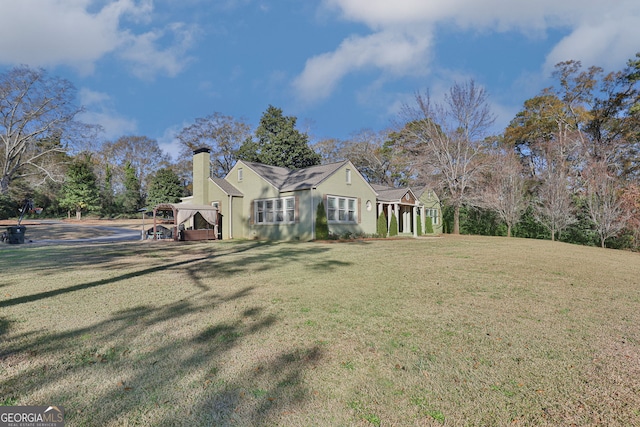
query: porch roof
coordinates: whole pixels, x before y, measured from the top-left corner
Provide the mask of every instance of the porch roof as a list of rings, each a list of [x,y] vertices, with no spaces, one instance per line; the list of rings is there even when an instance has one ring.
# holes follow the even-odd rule
[[[378,201],[380,202],[395,203],[408,204],[402,201],[403,197],[408,193],[412,194],[412,199],[417,200],[417,198],[413,192],[409,187],[402,188],[398,188],[390,187],[379,185],[371,185],[378,194]]]

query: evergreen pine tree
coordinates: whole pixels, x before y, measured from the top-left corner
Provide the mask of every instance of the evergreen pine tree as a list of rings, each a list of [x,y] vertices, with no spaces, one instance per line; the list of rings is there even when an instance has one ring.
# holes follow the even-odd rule
[[[93,169],[90,156],[86,155],[77,159],[70,164],[61,191],[60,205],[66,209],[75,210],[77,219],[81,219],[81,213],[96,210],[100,208],[100,196],[96,176]]]
[[[434,232],[433,227],[432,220],[433,219],[429,216],[426,217],[425,234],[433,234]]]
[[[387,229],[387,220],[386,216],[384,212],[380,212],[382,213],[378,216],[377,225],[377,234],[379,237],[386,238],[388,230]]]
[[[316,216],[315,236],[316,240],[327,240],[329,237],[329,231],[328,224],[325,207],[322,201],[318,204]]]
[[[397,236],[398,234],[398,222],[396,217],[395,212],[392,212],[389,229],[389,235],[390,237]]]
[[[257,141],[249,139],[244,142],[238,152],[239,159],[249,161],[256,161],[260,163],[292,169],[304,168],[320,164],[321,157],[308,145],[308,135],[299,131],[295,128],[297,119],[293,116],[284,116],[282,110],[270,105],[263,114],[256,132]]]
[[[161,203],[175,203],[180,201],[180,199],[183,195],[183,188],[180,179],[172,169],[168,168],[163,168],[158,171],[152,179],[150,184],[149,191],[147,198],[147,205],[152,208]]]
[[[136,213],[141,208],[142,204],[141,189],[140,182],[136,174],[135,169],[130,162],[126,162],[124,169],[125,178],[124,183],[125,191],[122,197],[122,208],[125,213]]]
[[[113,169],[111,165],[107,163],[105,166],[105,175],[104,182],[101,193],[101,209],[103,214],[108,215],[113,214],[116,210],[113,188]]]

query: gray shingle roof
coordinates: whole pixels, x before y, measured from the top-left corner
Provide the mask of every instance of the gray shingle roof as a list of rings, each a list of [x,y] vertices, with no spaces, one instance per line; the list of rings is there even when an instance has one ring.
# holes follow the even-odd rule
[[[415,192],[415,194],[417,198],[421,198],[425,193],[430,192],[433,194],[429,197],[435,196],[435,198],[439,197],[437,195],[431,187],[425,185]]]
[[[341,161],[343,162],[322,165],[291,171],[280,191],[291,191],[311,188],[316,186],[334,173],[344,165],[348,163],[348,161]]]
[[[261,163],[249,162],[243,161],[243,163],[253,170],[260,176],[267,181],[276,188],[280,189],[286,180],[291,171],[286,168],[262,164]]]
[[[423,186],[415,191],[415,194],[417,198],[420,198],[428,189],[428,187],[427,186]]]
[[[407,192],[412,190],[409,187],[399,188],[390,187],[381,185],[373,184],[372,186],[378,194],[378,200],[386,202],[394,202],[402,199]]]
[[[220,178],[216,178],[214,177],[210,179],[217,185],[228,195],[230,195],[236,197],[242,197],[243,193],[230,183],[224,179]]]
[[[314,166],[302,169],[292,170],[285,168],[244,161],[242,162],[280,191],[292,191],[312,188],[319,184],[338,170],[339,168],[348,163],[348,161],[324,165]]]

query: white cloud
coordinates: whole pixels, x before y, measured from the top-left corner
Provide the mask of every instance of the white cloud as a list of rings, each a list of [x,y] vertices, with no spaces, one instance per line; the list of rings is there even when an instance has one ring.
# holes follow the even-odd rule
[[[101,92],[97,92],[83,87],[79,92],[80,102],[85,108],[85,111],[78,116],[78,120],[88,124],[98,124],[103,128],[104,132],[102,135],[104,139],[109,140],[115,139],[123,135],[135,133],[137,129],[137,121],[124,117],[117,112],[109,95]]]
[[[179,159],[182,148],[176,136],[181,130],[189,124],[184,123],[183,125],[177,126],[179,125],[172,126],[166,129],[163,134],[158,140],[159,147],[162,151],[170,156],[175,161]]]
[[[429,48],[430,40],[429,36],[417,36],[401,32],[391,31],[384,31],[364,37],[354,36],[343,41],[336,51],[319,55],[308,60],[301,75],[296,78],[293,84],[298,96],[307,101],[314,101],[328,97],[333,91],[341,79],[351,72],[370,67],[381,69],[389,73],[402,75],[410,71],[417,72],[423,63],[422,59]]]
[[[377,29],[414,24],[428,24],[453,22],[463,27],[481,28],[485,27],[502,31],[513,28],[537,28],[569,22],[575,16],[590,7],[589,2],[601,4],[600,0],[566,0],[562,1],[552,0],[539,0],[535,2],[515,2],[511,0],[433,0],[429,1],[419,0],[397,0],[393,2],[386,0],[325,0],[326,7],[336,10],[347,20],[364,23],[373,29]]]
[[[640,48],[637,43],[640,38],[640,2],[622,2],[611,2],[610,8],[600,16],[587,17],[575,27],[571,33],[557,44],[548,55],[545,66],[545,71],[549,72],[556,63],[572,59],[582,61],[584,65],[596,65],[611,69],[620,69]]]
[[[145,63],[145,71],[137,73],[147,75],[161,71],[173,76],[180,71],[180,64],[191,41],[190,36],[193,32],[180,24],[173,24],[165,29],[136,34],[132,24],[150,23],[153,8],[151,0],[107,0],[101,8],[96,8],[93,0],[22,0],[3,2],[0,20],[0,64],[27,64],[33,66],[69,65],[88,75],[93,72],[96,61],[108,54],[121,51],[123,57],[133,64],[134,71],[138,71],[141,63]],[[169,40],[169,48],[161,49],[152,42],[156,35],[172,34],[176,40]],[[143,58],[139,55],[142,51],[150,56]]]
[[[185,55],[193,41],[195,35],[198,31],[196,27],[188,27],[180,23],[175,23],[164,29],[151,31],[141,35],[128,37],[126,45],[119,55],[131,63],[133,75],[146,79],[153,78],[157,72],[162,71],[168,76],[173,77],[180,73],[190,60]],[[165,49],[159,47],[160,41],[168,34],[172,35],[176,42]]]
[[[414,73],[416,64],[427,64],[437,28],[445,26],[450,30],[454,29],[493,32],[517,31],[528,36],[543,37],[549,29],[567,30],[570,34],[549,53],[546,68],[562,60],[576,59],[606,67],[618,67],[635,54],[640,33],[640,3],[635,0],[613,0],[606,2],[599,0],[541,0],[529,2],[515,2],[511,0],[394,0],[324,0],[324,8],[338,12],[343,19],[367,25],[373,33],[365,36],[352,36],[344,40],[334,51],[323,53],[308,59],[302,72],[293,83],[302,99],[313,101],[326,98],[335,90],[341,80],[350,73],[363,69],[375,69],[400,75]]]

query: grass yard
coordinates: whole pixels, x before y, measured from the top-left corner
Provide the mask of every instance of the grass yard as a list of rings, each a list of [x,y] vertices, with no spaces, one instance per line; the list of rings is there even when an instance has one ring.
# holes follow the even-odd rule
[[[62,405],[67,412],[67,426],[422,426],[589,425],[640,426],[640,254],[532,240],[450,236],[446,238],[346,243],[288,243],[240,242],[191,243],[139,242],[85,246],[0,246],[0,405]]]

